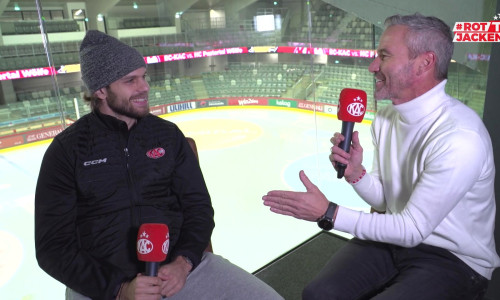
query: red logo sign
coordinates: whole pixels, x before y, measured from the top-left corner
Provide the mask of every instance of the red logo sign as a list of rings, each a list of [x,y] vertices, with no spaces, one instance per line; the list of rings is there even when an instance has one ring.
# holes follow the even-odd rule
[[[349,114],[356,117],[363,116],[365,113],[365,108],[363,104],[364,103],[351,103],[347,106],[347,110]]]
[[[156,159],[160,158],[165,155],[165,150],[163,148],[159,147],[159,148],[152,149],[146,152],[147,157],[154,159]]]
[[[500,42],[500,14],[498,14],[493,17],[493,20],[486,22],[456,22],[453,30],[454,34],[454,42]]]

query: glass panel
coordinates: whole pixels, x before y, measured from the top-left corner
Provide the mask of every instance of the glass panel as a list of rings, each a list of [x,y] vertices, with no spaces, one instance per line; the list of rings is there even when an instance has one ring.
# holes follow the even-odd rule
[[[318,232],[314,224],[272,214],[262,204],[261,197],[271,189],[305,190],[297,175],[303,169],[325,194],[344,206],[366,211],[370,209],[343,180],[338,180],[329,160],[330,137],[342,127],[336,116],[340,91],[348,87],[367,91],[368,109],[363,123],[354,125],[360,134],[365,151],[364,166],[371,167],[372,153],[369,125],[376,111],[391,102],[373,100],[374,79],[368,68],[375,54],[385,18],[398,9],[386,4],[380,16],[353,1],[254,1],[250,0],[226,1],[103,1],[79,2],[42,0],[40,8],[34,3],[9,1],[0,16],[0,156],[9,158],[0,161],[0,229],[0,239],[10,241],[16,259],[0,261],[0,265],[8,265],[0,275],[0,293],[7,298],[32,298],[49,299],[62,297],[65,288],[37,267],[33,242],[33,212],[32,201],[39,164],[50,139],[92,110],[83,100],[85,90],[79,71],[79,46],[87,30],[96,29],[105,32],[138,49],[147,61],[150,80],[149,100],[152,113],[178,124],[185,134],[196,139],[202,169],[213,200],[217,225],[212,237],[215,251],[251,273]],[[447,92],[467,104],[482,116],[483,111],[491,43],[456,44],[456,57],[450,67]],[[484,0],[466,5],[484,7],[482,21],[490,21],[494,10],[494,1]],[[447,13],[437,3],[429,5],[438,17]],[[408,0],[398,5],[403,12],[414,9]]]

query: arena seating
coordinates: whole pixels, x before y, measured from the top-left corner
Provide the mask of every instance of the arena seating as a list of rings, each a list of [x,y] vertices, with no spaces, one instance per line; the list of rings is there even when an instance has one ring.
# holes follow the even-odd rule
[[[2,31],[2,35],[9,35],[40,34],[40,27],[38,21],[17,21],[15,22],[3,22],[1,27]],[[46,30],[48,33],[59,32],[75,32],[80,30],[76,20],[46,20],[45,25]]]
[[[336,105],[340,91],[346,87],[358,88],[366,91],[368,95],[368,109],[373,110],[387,104],[387,101],[377,102],[377,108],[373,99],[373,75],[368,72],[366,62],[362,65],[354,60],[335,63],[307,65],[303,62],[298,64],[249,62],[229,62],[224,71],[205,72],[192,78],[178,74],[172,75],[156,70],[150,81],[150,100],[152,106],[195,99],[236,96],[277,97],[303,99]],[[311,23],[305,22],[297,28],[284,27],[282,32],[256,32],[251,24],[227,24],[222,28],[206,28],[202,25],[186,24],[182,34],[140,36],[123,38],[122,41],[136,48],[145,56],[184,52],[209,48],[254,45],[280,45],[291,43],[325,47],[364,49],[372,49],[373,26],[367,22],[330,5],[313,8]],[[16,91],[17,102],[1,106],[0,122],[46,114],[57,113],[59,108],[57,96],[53,90]],[[464,68],[458,69],[450,69],[447,92],[454,97],[461,99],[482,116],[485,91],[486,75]],[[11,45],[0,46],[0,71],[34,68],[47,66],[48,62],[43,43]],[[81,41],[50,42],[50,50],[52,62],[56,66],[79,63],[78,51]],[[81,100],[81,86],[62,88],[59,92],[62,104],[69,116],[76,117],[73,99],[77,98],[80,113],[89,112],[88,106]],[[124,20],[119,24],[123,28],[132,28],[158,26],[158,19],[133,18]],[[68,22],[47,22],[47,30],[61,32],[76,30],[74,21]],[[19,31],[27,34],[35,22],[13,22],[16,28],[27,27]]]
[[[296,98],[337,105],[340,92],[344,87],[358,88],[366,91],[368,96],[368,110],[375,110],[375,102],[373,98],[373,76],[364,65],[357,66],[344,64],[324,65],[316,65],[312,68],[306,65],[290,64],[252,64],[230,63],[225,71],[203,73],[200,78],[179,77],[175,78],[170,75],[158,74],[151,78],[150,85],[150,102],[152,106],[196,99],[237,96]],[[18,102],[10,104],[5,107],[11,110],[10,114],[2,114],[2,121],[54,113],[58,112],[57,98],[54,91],[50,90],[17,93]],[[484,77],[474,73],[459,76],[456,72],[450,71],[447,92],[452,96],[464,99],[465,103],[482,115],[483,110],[484,92]],[[65,87],[60,90],[60,96],[68,116],[75,118],[76,114],[73,99],[77,99],[80,115],[89,112],[88,105],[84,104],[81,95],[83,88],[79,87]],[[387,101],[377,103],[378,108],[387,105]],[[299,94],[300,91],[304,92],[307,88],[308,94]],[[314,91],[308,87],[313,85],[314,80]],[[199,81],[195,88],[194,81]]]
[[[284,97],[288,87],[292,86],[302,74],[303,70],[295,68],[289,68],[285,65],[262,65],[255,67],[253,65],[229,64],[228,69],[222,72],[211,72],[202,74],[203,81],[209,97],[247,96],[262,97]]]
[[[191,82],[191,79],[186,77],[182,78],[172,78],[170,75],[165,77],[157,77],[151,80],[150,85],[150,90],[149,97],[151,105],[158,105],[171,103],[175,102],[191,100],[196,99],[195,91]]]

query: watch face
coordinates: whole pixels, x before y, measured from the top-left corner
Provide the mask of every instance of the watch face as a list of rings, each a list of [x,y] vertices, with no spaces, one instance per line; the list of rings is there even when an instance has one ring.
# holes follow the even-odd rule
[[[331,221],[325,218],[322,218],[322,219],[318,221],[318,226],[323,229],[328,231],[332,229],[333,227],[333,225]]]

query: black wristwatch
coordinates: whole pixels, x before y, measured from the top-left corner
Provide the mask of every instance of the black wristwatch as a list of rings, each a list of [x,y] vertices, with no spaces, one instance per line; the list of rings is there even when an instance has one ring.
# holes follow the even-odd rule
[[[337,208],[337,204],[333,203],[334,202],[329,202],[329,204],[327,210],[324,215],[317,220],[317,223],[320,228],[324,230],[329,231],[334,228],[333,227],[334,223],[333,217],[334,219],[334,214]]]

